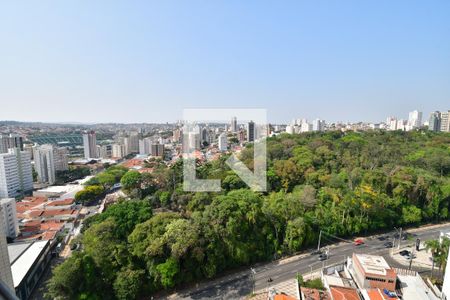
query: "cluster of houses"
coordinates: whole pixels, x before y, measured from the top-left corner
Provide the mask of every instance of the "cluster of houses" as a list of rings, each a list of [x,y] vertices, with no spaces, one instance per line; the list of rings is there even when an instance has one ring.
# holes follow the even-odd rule
[[[263,293],[256,295],[254,299],[285,300],[386,300],[404,299],[409,300],[435,300],[442,299],[440,290],[428,280],[424,280],[417,272],[406,269],[392,268],[382,256],[354,253],[351,258],[349,256],[345,262],[331,266],[322,269],[319,276],[324,289],[309,288],[304,286],[295,279],[271,286]]]

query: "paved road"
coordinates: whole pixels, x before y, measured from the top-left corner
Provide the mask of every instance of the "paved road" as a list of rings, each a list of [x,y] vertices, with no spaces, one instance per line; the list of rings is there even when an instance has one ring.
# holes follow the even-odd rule
[[[376,254],[384,256],[389,264],[393,267],[407,268],[406,259],[404,265],[392,259],[389,254],[390,249],[386,249],[383,244],[387,241],[393,241],[394,232],[383,235],[388,239],[380,241],[379,236],[367,237],[364,245],[356,246],[351,243],[346,243],[342,242],[338,244],[330,245],[329,250],[329,259],[321,263],[316,255],[305,254],[279,261],[273,262],[254,267],[255,273],[253,278],[252,271],[248,270],[225,276],[212,281],[199,284],[197,287],[182,291],[172,297],[174,299],[236,299],[243,298],[251,293],[253,288],[257,291],[264,291],[267,287],[269,277],[273,280],[270,284],[273,285],[294,278],[297,273],[307,276],[308,274],[318,272],[322,267],[344,261],[346,257],[350,257],[354,253]],[[408,231],[415,235],[412,240],[402,241],[402,245],[415,243],[414,242],[417,237],[423,241],[438,238],[440,231],[450,231],[450,224],[427,227]],[[430,271],[421,267],[417,267],[413,265],[413,269],[420,272],[426,272]]]

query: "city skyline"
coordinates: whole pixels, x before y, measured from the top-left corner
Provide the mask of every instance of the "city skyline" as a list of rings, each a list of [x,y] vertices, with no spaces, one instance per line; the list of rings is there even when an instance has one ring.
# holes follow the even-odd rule
[[[120,4],[100,2],[94,3],[66,3],[42,2],[22,4],[4,3],[0,12],[0,32],[5,46],[0,49],[0,97],[2,101],[0,120],[89,123],[165,123],[180,120],[184,108],[267,108],[270,122],[281,123],[300,116],[310,119],[318,118],[335,121],[359,121],[380,122],[390,115],[403,116],[416,108],[427,116],[434,110],[445,110],[450,98],[450,42],[448,38],[450,23],[446,13],[450,8],[448,1],[436,1],[432,3],[404,1],[380,1],[375,4],[358,2],[336,3],[289,2],[282,6],[274,3],[259,4],[230,2],[215,5],[198,2]]]

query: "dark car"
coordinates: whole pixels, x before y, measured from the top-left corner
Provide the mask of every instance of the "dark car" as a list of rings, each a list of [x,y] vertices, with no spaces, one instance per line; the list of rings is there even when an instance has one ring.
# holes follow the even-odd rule
[[[410,251],[406,250],[403,250],[398,253],[402,256],[406,256],[410,255]]]
[[[324,253],[322,254],[320,254],[318,259],[320,260],[318,261],[323,261],[328,259],[328,255]]]
[[[385,236],[379,236],[378,239],[379,241],[383,241],[387,239],[387,237]]]
[[[393,243],[391,242],[386,242],[385,244],[384,242],[384,247],[387,248],[392,248],[393,247]]]

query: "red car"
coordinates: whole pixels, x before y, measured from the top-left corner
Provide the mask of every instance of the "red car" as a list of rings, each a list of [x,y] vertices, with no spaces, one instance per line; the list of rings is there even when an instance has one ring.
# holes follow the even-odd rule
[[[364,243],[365,242],[361,239],[355,239],[354,241],[354,245],[357,246],[363,245]]]

